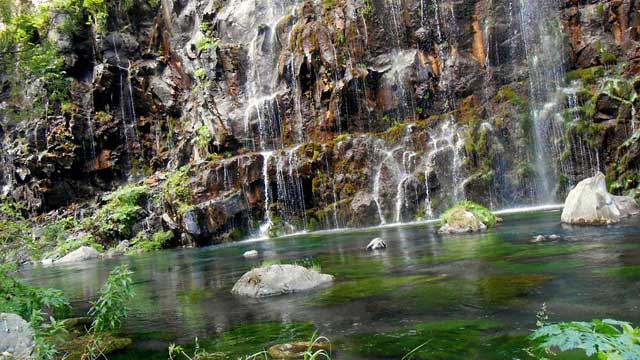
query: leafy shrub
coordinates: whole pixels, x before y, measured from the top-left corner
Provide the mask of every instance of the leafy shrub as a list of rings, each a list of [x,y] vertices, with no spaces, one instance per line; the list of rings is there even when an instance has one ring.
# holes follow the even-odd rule
[[[135,251],[139,250],[146,251],[153,251],[162,249],[168,241],[169,241],[174,237],[174,233],[170,230],[166,231],[159,231],[155,233],[149,238],[143,234],[139,234],[132,241],[132,246],[130,247],[130,251]]]
[[[125,264],[112,270],[107,280],[100,291],[100,296],[98,300],[93,302],[88,314],[94,317],[90,331],[95,333],[118,330],[121,326],[123,320],[127,318],[128,314],[127,304],[134,295],[131,288],[132,280],[132,273]]]
[[[185,166],[168,174],[167,179],[162,188],[162,197],[165,203],[173,212],[179,216],[181,216],[191,207],[190,203],[193,195],[192,191],[188,186],[189,176],[188,171],[188,167]]]
[[[9,274],[11,267],[7,265],[0,265],[0,305],[0,312],[11,313],[15,313],[26,319],[30,319],[34,313],[39,313],[45,310],[57,312],[65,311],[69,308],[69,304],[60,290],[52,289],[43,289],[35,287],[15,278]]]
[[[582,350],[589,357],[595,356],[600,360],[628,360],[640,358],[640,327],[635,328],[628,322],[607,319],[603,320],[594,320],[590,322],[568,322],[544,325],[533,332],[530,337],[534,345],[533,351],[536,358],[545,359],[549,355],[553,356],[557,353],[575,350]]]
[[[148,194],[148,187],[141,185],[128,185],[121,188],[105,197],[107,203],[95,213],[98,227],[98,231],[101,236],[108,239],[131,236],[131,228],[135,222],[141,218],[142,214],[142,203]]]
[[[442,225],[446,224],[455,210],[461,208],[471,213],[489,228],[495,226],[497,218],[490,210],[483,206],[471,201],[467,200],[463,200],[457,204],[452,208],[448,210],[442,215],[441,220]]]

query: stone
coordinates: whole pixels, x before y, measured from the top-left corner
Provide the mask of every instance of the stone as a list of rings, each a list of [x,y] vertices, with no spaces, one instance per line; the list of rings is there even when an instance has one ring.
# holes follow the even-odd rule
[[[330,344],[323,342],[316,342],[312,343],[304,341],[290,343],[273,345],[266,351],[272,359],[301,359],[305,358],[305,353],[309,350],[313,353],[323,350],[330,353]]]
[[[34,331],[28,323],[18,315],[9,313],[0,313],[0,344],[0,359],[30,359],[34,358],[31,354],[35,346]],[[10,354],[8,357],[6,354]]]
[[[54,260],[50,258],[47,258],[43,259],[39,262],[43,265],[49,265],[53,264]]]
[[[536,243],[540,242],[544,242],[545,240],[545,236],[541,235],[539,235],[535,237],[532,242]]]
[[[554,241],[561,240],[561,236],[560,236],[556,234],[553,234],[548,236],[548,239]]]
[[[476,232],[486,229],[486,225],[479,220],[474,214],[462,208],[456,208],[450,215],[447,221],[438,231],[438,233],[445,234]]]
[[[315,270],[296,265],[285,264],[283,265],[272,265],[256,268],[244,274],[236,283],[232,289],[232,294],[257,298],[282,295],[310,290],[322,286],[330,285],[333,281],[333,276],[321,273]]]
[[[247,259],[253,259],[258,257],[259,253],[257,250],[250,250],[243,253],[243,257]]]
[[[568,224],[587,225],[605,225],[618,223],[622,218],[638,214],[640,211],[636,202],[630,197],[610,195],[606,188],[606,180],[604,175],[600,172],[593,177],[585,179],[578,183],[575,188],[570,191],[565,201],[564,208],[561,217],[561,221]]]
[[[371,241],[367,246],[366,249],[372,251],[370,250],[375,250],[384,249],[387,247],[386,243],[380,238],[376,238],[372,240]]]
[[[100,253],[95,249],[87,246],[83,246],[79,248],[66,255],[60,259],[55,262],[58,263],[67,263],[84,261],[89,260],[96,259],[100,257]]]

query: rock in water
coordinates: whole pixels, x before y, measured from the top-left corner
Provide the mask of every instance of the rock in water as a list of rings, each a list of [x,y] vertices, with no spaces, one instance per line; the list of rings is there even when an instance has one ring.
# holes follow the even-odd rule
[[[293,342],[295,343],[280,344],[271,346],[267,352],[271,358],[276,359],[301,359],[305,358],[305,352],[309,350],[313,353],[322,350],[329,352],[330,350],[330,346],[328,343],[318,342],[314,342],[313,344],[309,342]]]
[[[381,238],[376,238],[372,240],[371,241],[367,246],[366,249],[368,250],[372,250],[385,249],[387,245],[386,244]]]
[[[26,321],[16,314],[6,313],[0,313],[0,358],[4,358],[5,354],[9,354],[12,356],[7,356],[7,359],[31,359],[34,357],[31,354],[35,346],[34,335],[34,331]]]
[[[333,276],[321,273],[315,270],[306,268],[298,265],[287,265],[272,265],[254,269],[246,273],[237,281],[232,290],[234,294],[258,298],[281,295],[309,290],[320,286],[332,284],[333,280]]]
[[[593,177],[589,178],[582,181],[568,194],[561,217],[561,221],[568,224],[591,225],[602,225],[613,224],[619,222],[621,218],[637,214],[640,212],[637,203],[630,197],[612,195],[607,192],[605,176],[600,172]]]
[[[259,254],[257,250],[251,250],[243,253],[243,257],[247,259],[252,259],[257,258]]]
[[[98,258],[101,255],[98,251],[91,247],[83,246],[66,255],[62,258],[56,261],[58,263],[66,263],[84,261]]]
[[[475,232],[486,229],[486,225],[479,220],[474,214],[462,208],[457,208],[451,213],[446,222],[438,231],[439,233],[448,234]]]

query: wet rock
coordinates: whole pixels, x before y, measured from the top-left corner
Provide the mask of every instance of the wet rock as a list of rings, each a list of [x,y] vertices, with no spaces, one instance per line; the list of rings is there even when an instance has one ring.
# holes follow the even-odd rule
[[[560,240],[562,239],[561,236],[554,234],[550,235],[548,237],[549,240],[554,241]]]
[[[386,243],[380,238],[376,238],[372,240],[371,241],[367,246],[366,249],[372,251],[370,250],[375,250],[384,249],[387,247]]]
[[[546,238],[542,235],[539,235],[535,237],[532,241],[534,243],[544,242]]]
[[[330,349],[330,344],[322,342],[316,342],[312,343],[308,342],[292,342],[294,343],[279,344],[271,346],[267,351],[270,357],[274,359],[301,359],[305,358],[305,352],[310,351],[313,353],[323,350],[329,353]]]
[[[5,359],[5,354],[9,354],[6,359],[31,359],[34,357],[31,354],[35,346],[34,331],[28,323],[18,315],[9,313],[0,313],[0,341],[0,359]]]
[[[354,214],[358,214],[354,220],[359,223],[358,225],[365,225],[366,222],[378,218],[377,210],[377,206],[374,199],[373,195],[367,192],[362,191],[355,194],[351,203],[351,209]]]
[[[67,263],[85,261],[99,258],[100,254],[97,250],[91,247],[83,246],[79,248],[66,255],[60,259],[55,262],[58,263]]]
[[[581,181],[574,189],[572,189],[567,197],[561,217],[562,222],[570,224],[587,225],[604,225],[617,223],[622,218],[640,213],[637,203],[632,198],[623,196],[616,196],[609,194],[606,188],[606,180],[604,174],[599,173],[593,177]]]
[[[447,221],[438,231],[438,233],[445,234],[476,232],[486,229],[486,225],[479,220],[474,214],[461,208],[456,208],[450,215]]]
[[[70,338],[60,344],[60,350],[64,353],[66,353],[65,359],[72,360],[81,360],[86,358],[85,350],[90,342],[96,341],[94,337],[89,335],[79,336],[82,332],[76,331],[71,331],[66,335]],[[109,333],[100,333],[100,350],[102,354],[106,355],[115,351],[124,349],[132,343],[132,339],[117,337]]]
[[[247,259],[253,259],[258,257],[259,256],[259,252],[256,250],[250,250],[243,253],[243,257]]]
[[[330,285],[333,281],[333,276],[321,273],[315,270],[306,268],[298,265],[287,265],[272,265],[254,269],[244,274],[236,283],[232,289],[233,294],[257,298],[275,296],[305,291],[322,286]]]

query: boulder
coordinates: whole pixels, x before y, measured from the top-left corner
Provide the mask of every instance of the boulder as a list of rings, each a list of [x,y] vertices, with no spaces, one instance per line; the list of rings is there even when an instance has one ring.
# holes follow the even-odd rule
[[[266,351],[272,359],[284,359],[288,360],[293,359],[305,359],[305,353],[309,350],[313,353],[323,350],[330,353],[330,344],[323,342],[315,342],[313,343],[300,341],[302,342],[297,342],[282,344],[273,345]]]
[[[371,241],[367,246],[366,249],[368,250],[372,250],[385,249],[387,245],[386,244],[381,238],[376,238],[372,240]]]
[[[236,283],[232,289],[233,294],[257,298],[282,295],[292,293],[304,291],[333,283],[333,276],[321,273],[315,270],[306,268],[298,265],[287,265],[272,265],[254,269],[244,274]]]
[[[100,257],[100,253],[95,249],[87,246],[83,246],[79,248],[66,255],[60,259],[55,262],[58,263],[67,263],[83,261],[89,260],[96,259]]]
[[[604,225],[618,223],[622,218],[638,214],[640,211],[636,202],[630,197],[612,195],[607,192],[605,176],[600,172],[593,177],[588,178],[580,182],[567,196],[561,218],[562,223],[585,225]]]
[[[258,257],[259,253],[257,250],[250,250],[243,253],[243,257],[247,259],[253,259]]]
[[[0,341],[0,358],[14,359],[33,359],[31,354],[35,346],[34,331],[26,321],[16,314],[6,313],[0,313]]]
[[[486,225],[477,218],[473,213],[461,208],[457,208],[451,213],[446,222],[438,231],[439,233],[444,234],[464,233],[471,232],[477,232],[486,229]]]

